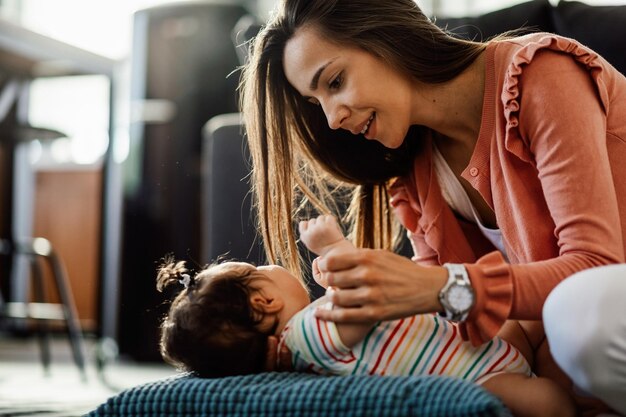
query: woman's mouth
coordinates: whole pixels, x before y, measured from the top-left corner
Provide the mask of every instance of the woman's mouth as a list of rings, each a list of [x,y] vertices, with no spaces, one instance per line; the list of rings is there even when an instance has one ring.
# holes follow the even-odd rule
[[[362,129],[360,133],[364,135],[368,132],[370,125],[375,116],[376,113],[374,112],[367,121],[365,125]]]

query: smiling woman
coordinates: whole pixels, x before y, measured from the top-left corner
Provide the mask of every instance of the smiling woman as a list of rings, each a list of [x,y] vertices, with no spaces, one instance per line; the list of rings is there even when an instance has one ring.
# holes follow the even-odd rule
[[[418,120],[411,120],[411,109],[415,106],[412,93],[415,89],[415,81],[408,75],[393,70],[390,65],[359,48],[344,48],[323,38],[314,28],[308,28],[294,35],[285,46],[285,74],[290,84],[298,90],[304,99],[321,106],[331,129],[342,129],[350,131],[354,135],[362,134],[368,139],[374,139],[391,149],[398,148],[402,143],[411,124],[419,124]],[[377,82],[368,82],[376,78]]]
[[[241,103],[254,164],[253,185],[268,260],[298,270],[298,253],[292,225],[310,205],[323,214],[332,210],[335,186],[352,191],[347,226],[358,249],[349,253],[328,252],[317,263],[335,291],[331,297],[335,308],[316,312],[318,318],[341,323],[369,322],[440,312],[452,321],[460,321],[459,332],[477,346],[498,335],[525,343],[524,351],[538,376],[548,376],[573,393],[572,381],[584,384],[585,362],[561,372],[551,355],[566,351],[548,346],[541,322],[544,302],[561,281],[582,270],[625,261],[626,215],[624,169],[626,126],[626,78],[596,52],[571,39],[548,33],[507,33],[483,42],[462,40],[436,26],[412,0],[285,0],[253,43],[252,56],[244,71]],[[552,339],[591,352],[584,360],[600,355],[606,368],[626,369],[623,356],[596,351],[597,342],[590,337],[581,340]],[[406,229],[415,253],[412,264],[393,252],[394,214]],[[626,386],[619,378],[592,385],[593,393],[621,411],[626,404],[615,400],[613,386]],[[602,330],[600,346],[624,346],[623,333],[617,323]],[[605,292],[624,291],[619,280],[587,279],[585,285],[602,282]],[[567,310],[566,296],[546,310],[550,316]],[[592,274],[607,275],[601,267]],[[537,6],[551,8],[545,1]]]
[[[393,224],[383,216],[365,226],[366,212],[388,211],[385,182],[410,170],[414,156],[423,145],[420,139],[422,127],[434,122],[445,133],[454,134],[472,132],[478,129],[482,96],[471,91],[481,88],[481,55],[486,45],[450,37],[432,24],[411,0],[400,6],[395,2],[366,2],[371,11],[355,15],[350,7],[339,2],[309,5],[293,26],[276,27],[270,24],[255,45],[256,55],[246,70],[242,102],[255,166],[266,168],[254,170],[257,196],[262,200],[258,205],[265,244],[271,259],[281,258],[293,270],[298,270],[296,244],[289,227],[294,195],[293,183],[303,187],[305,195],[314,196],[313,188],[323,194],[326,187],[323,182],[339,179],[345,183],[364,185],[355,189],[359,195],[351,209],[359,246],[390,248],[394,237]],[[268,104],[272,111],[303,122],[293,124],[302,141],[292,141],[286,120],[262,113]],[[462,102],[470,111],[457,111],[456,124],[449,123],[451,101]],[[298,179],[299,165],[320,164],[325,168]],[[435,86],[445,86],[445,98],[434,96]],[[329,20],[326,25],[307,25],[303,22]],[[265,175],[276,180],[276,185],[268,188]],[[378,16],[389,16],[389,22],[381,22]],[[276,49],[274,37],[284,44]],[[305,177],[313,182],[309,188]],[[442,48],[450,53],[441,55]]]

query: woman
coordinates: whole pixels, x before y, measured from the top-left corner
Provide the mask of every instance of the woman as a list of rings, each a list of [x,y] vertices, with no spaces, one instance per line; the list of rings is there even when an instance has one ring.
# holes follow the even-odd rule
[[[580,270],[624,262],[626,203],[626,143],[626,79],[598,55],[572,40],[541,33],[516,38],[503,36],[484,43],[454,39],[428,20],[412,0],[288,0],[255,40],[252,57],[244,72],[242,104],[254,166],[253,181],[260,225],[269,262],[281,262],[294,271],[298,268],[298,253],[293,231],[293,219],[310,203],[322,212],[332,209],[335,186],[353,189],[350,207],[351,237],[362,250],[352,253],[330,253],[317,263],[329,284],[339,288],[332,297],[337,309],[319,312],[319,318],[341,322],[385,320],[438,311],[461,323],[462,334],[477,345],[497,335],[525,340],[535,373],[549,376],[570,389],[572,384],[552,360],[541,322],[543,302],[559,283]],[[576,349],[560,349],[562,344],[575,344],[583,350],[593,345],[575,335],[560,336],[552,351],[571,378],[586,368],[581,362],[564,358]],[[619,379],[588,385],[583,377],[574,381],[622,412],[626,412],[624,383],[618,396],[605,394]],[[391,252],[395,232],[392,210],[409,233],[415,253],[414,262]],[[575,301],[567,297],[555,298],[550,314],[557,316]],[[614,333],[618,324],[595,336],[610,342],[626,335]],[[624,290],[624,278],[601,282],[613,291]],[[626,360],[618,355],[607,363],[626,374]],[[584,284],[593,288],[598,281],[590,277]],[[573,361],[574,370],[562,365]]]

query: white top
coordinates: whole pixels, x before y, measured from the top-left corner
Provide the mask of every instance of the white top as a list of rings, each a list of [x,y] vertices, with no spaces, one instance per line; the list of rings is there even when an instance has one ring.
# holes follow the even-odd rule
[[[467,221],[477,224],[484,236],[507,258],[506,251],[504,246],[501,232],[499,228],[494,229],[486,227],[482,222],[475,208],[465,190],[458,179],[434,144],[433,145],[433,157],[436,176],[442,192],[443,197],[451,209]]]

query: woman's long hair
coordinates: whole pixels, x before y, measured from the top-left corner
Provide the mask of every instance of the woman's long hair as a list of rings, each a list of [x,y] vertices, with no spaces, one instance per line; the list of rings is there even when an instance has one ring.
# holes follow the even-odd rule
[[[321,108],[306,101],[288,82],[283,69],[283,56],[286,44],[300,27],[312,27],[328,41],[347,47],[356,47],[373,54],[398,70],[426,83],[441,83],[451,80],[466,69],[485,48],[485,44],[458,39],[439,28],[426,17],[412,0],[284,0],[274,16],[253,41],[249,61],[244,67],[241,86],[241,105],[253,162],[252,184],[259,225],[263,238],[268,262],[284,264],[291,271],[300,271],[298,249],[293,230],[296,219],[310,214],[302,211],[312,208],[318,212],[339,214],[336,202],[343,196],[351,194],[347,219],[351,225],[350,237],[358,247],[392,248],[398,229],[392,220],[387,191],[388,182],[395,177],[407,174],[421,145],[426,128],[415,126],[411,128],[402,146],[397,149],[389,149],[376,141],[371,141],[342,129],[332,131]]]

